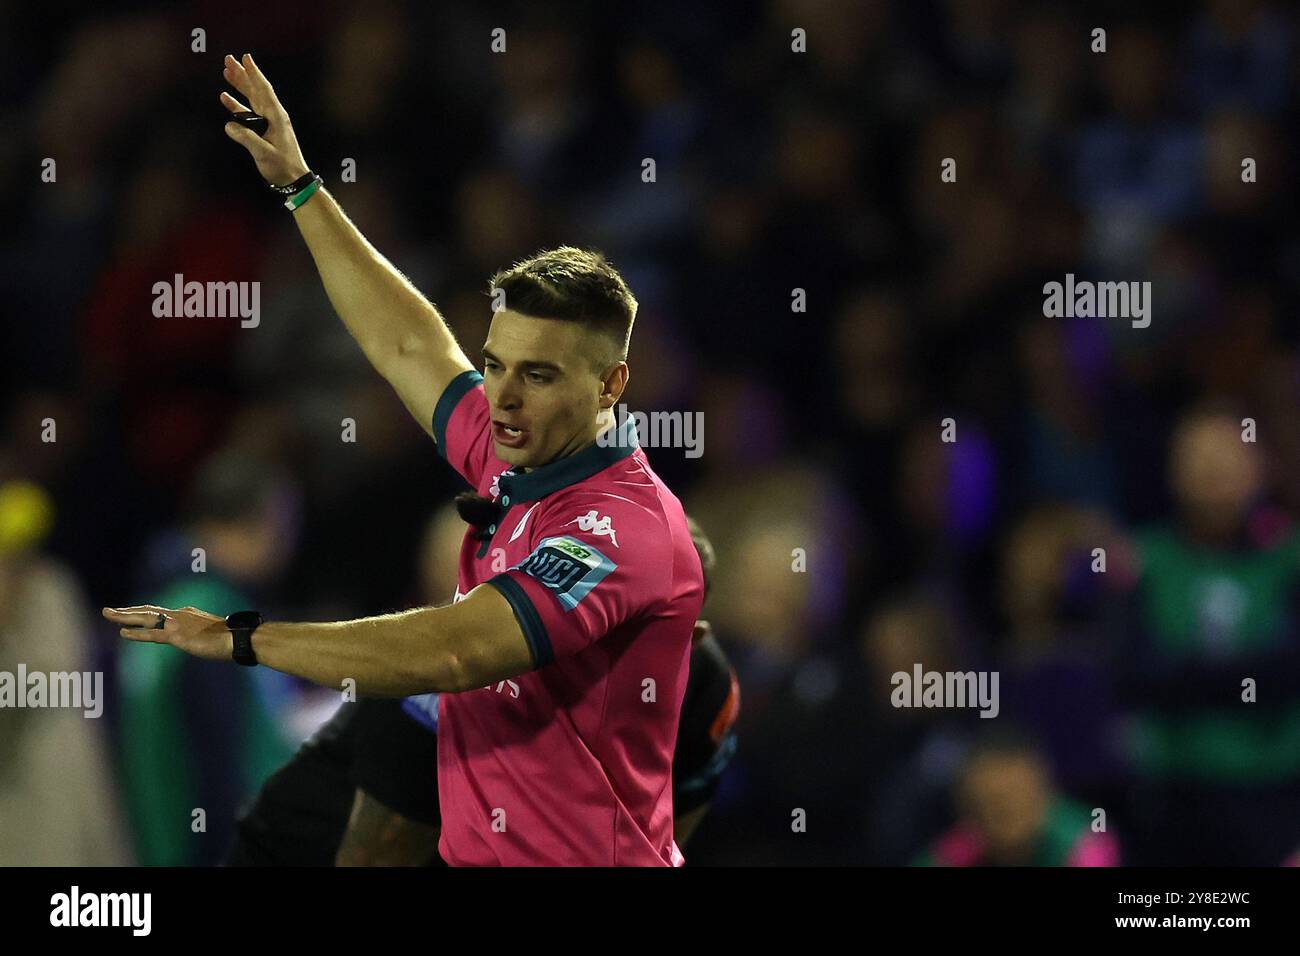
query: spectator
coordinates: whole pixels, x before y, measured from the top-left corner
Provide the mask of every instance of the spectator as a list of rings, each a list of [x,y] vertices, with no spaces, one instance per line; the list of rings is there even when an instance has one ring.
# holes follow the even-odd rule
[[[1119,845],[1115,837],[1097,824],[1104,819],[1056,790],[1042,754],[1031,744],[1004,732],[978,743],[966,761],[957,788],[960,821],[931,844],[914,862],[921,866],[1116,866],[1119,862]]]
[[[1128,746],[1136,775],[1130,822],[1135,863],[1189,865],[1276,865],[1300,836],[1300,646],[1296,601],[1300,593],[1300,535],[1286,526],[1258,520],[1265,486],[1264,456],[1257,442],[1244,440],[1241,416],[1213,408],[1199,408],[1182,417],[1170,447],[1171,479],[1179,510],[1176,521],[1142,531],[1135,539],[1137,586],[1132,596],[1132,621],[1120,651],[1122,685],[1134,719]]]
[[[211,865],[220,860],[232,836],[237,807],[292,753],[292,741],[277,727],[276,718],[287,692],[286,677],[264,668],[253,670],[193,658],[167,645],[124,642],[120,647],[122,765],[138,860],[143,865]],[[169,566],[151,597],[168,607],[200,606],[223,615],[259,605],[253,594],[265,592],[270,580],[292,553],[293,533],[289,503],[268,465],[231,448],[207,461],[192,494],[184,527],[158,544]]]
[[[0,708],[0,821],[0,866],[122,866],[131,862],[124,835],[104,711],[102,672],[94,707],[29,709],[10,705]],[[14,680],[21,664],[28,674],[90,673],[92,624],[83,591],[74,576],[62,563],[40,552],[41,545],[55,518],[53,501],[40,486],[19,479],[0,483],[0,669]]]

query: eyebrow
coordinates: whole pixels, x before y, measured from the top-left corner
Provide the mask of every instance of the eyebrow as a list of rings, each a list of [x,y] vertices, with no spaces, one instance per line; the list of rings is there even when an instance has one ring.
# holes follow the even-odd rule
[[[519,363],[526,371],[537,370],[548,370],[559,374],[564,371],[560,366],[552,362],[531,360],[526,360]],[[482,356],[486,359],[502,365],[506,364],[502,360],[485,348],[482,351]]]

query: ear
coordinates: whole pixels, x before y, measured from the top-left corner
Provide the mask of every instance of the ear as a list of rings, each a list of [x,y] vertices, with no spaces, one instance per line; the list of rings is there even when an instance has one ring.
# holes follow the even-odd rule
[[[630,373],[626,362],[620,361],[603,374],[601,381],[601,391],[599,399],[600,407],[606,409],[613,407],[619,400],[626,386]]]

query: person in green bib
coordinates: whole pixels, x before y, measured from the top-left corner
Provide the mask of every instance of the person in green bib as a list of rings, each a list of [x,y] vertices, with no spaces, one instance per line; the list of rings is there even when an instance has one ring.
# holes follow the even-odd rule
[[[120,712],[119,729],[121,778],[138,861],[142,865],[184,866],[217,864],[234,836],[233,823],[239,806],[293,753],[294,742],[287,737],[277,716],[287,701],[292,680],[264,668],[246,669],[200,660],[164,644],[125,643],[119,649]],[[168,607],[203,607],[224,615],[256,605],[255,590],[274,576],[286,559],[294,537],[288,525],[292,520],[283,485],[266,464],[229,451],[210,460],[200,474],[187,507],[188,517],[181,534],[171,536],[162,548],[179,565],[149,597]]]
[[[1300,594],[1300,534],[1279,515],[1260,506],[1266,490],[1266,459],[1243,416],[1210,407],[1190,412],[1175,428],[1170,451],[1170,481],[1179,512],[1175,522],[1139,532],[1132,541],[1136,585],[1130,596],[1129,622],[1117,651],[1122,690],[1131,716],[1125,747],[1136,778],[1130,797],[1135,863],[1161,865],[1277,865],[1300,841],[1300,640],[1296,600]]]

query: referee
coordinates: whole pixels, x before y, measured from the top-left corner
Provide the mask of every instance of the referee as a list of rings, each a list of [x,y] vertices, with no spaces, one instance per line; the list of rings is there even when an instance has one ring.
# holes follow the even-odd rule
[[[679,714],[687,682],[692,630],[703,604],[703,575],[681,504],[648,465],[631,418],[616,426],[613,410],[628,381],[627,349],[637,305],[620,274],[599,254],[570,247],[545,251],[492,277],[497,305],[482,352],[484,373],[476,372],[435,309],[357,230],[305,163],[287,114],[251,56],[225,58],[225,77],[268,124],[263,137],[232,121],[226,134],[249,150],[262,176],[282,192],[312,255],[332,304],[366,355],[436,442],[439,453],[478,493],[480,517],[463,542],[453,604],[339,623],[264,623],[256,610],[219,617],[201,610],[137,606],[103,611],[127,639],[167,643],[204,659],[258,663],[332,687],[392,698],[438,691],[438,787],[442,821],[438,852],[449,865],[682,865],[683,857],[673,837],[671,768]],[[248,108],[225,92],[221,102],[234,114]]]

